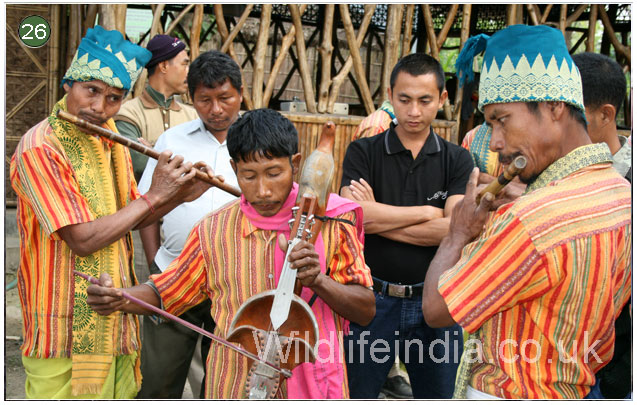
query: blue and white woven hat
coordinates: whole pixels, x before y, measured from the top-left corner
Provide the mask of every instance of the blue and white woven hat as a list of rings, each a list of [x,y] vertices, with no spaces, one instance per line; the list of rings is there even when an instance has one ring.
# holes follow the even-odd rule
[[[482,34],[469,38],[458,57],[456,67],[461,85],[466,81],[473,81],[473,58],[485,50],[480,78],[478,107],[481,112],[485,105],[498,103],[545,101],[562,101],[572,105],[584,112],[583,95],[580,74],[569,53],[561,31],[547,26],[512,25],[490,36]]]
[[[62,84],[75,81],[85,81],[100,80],[113,87],[130,90],[139,76],[147,62],[151,59],[153,53],[142,47],[125,40],[121,33],[115,30],[109,31],[98,25],[87,30],[86,36],[82,39],[69,68],[63,77]]]

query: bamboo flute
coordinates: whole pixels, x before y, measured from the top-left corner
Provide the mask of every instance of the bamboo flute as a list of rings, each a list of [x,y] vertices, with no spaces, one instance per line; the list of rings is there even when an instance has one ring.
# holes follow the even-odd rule
[[[160,153],[155,150],[137,142],[132,141],[125,137],[114,132],[91,123],[65,111],[60,110],[56,113],[58,117],[85,129],[89,130],[98,135],[104,137],[128,147],[138,152],[154,159],[158,160]],[[220,180],[216,177],[211,177],[201,170],[197,169],[195,177],[231,194],[238,197],[242,194],[240,190]]]

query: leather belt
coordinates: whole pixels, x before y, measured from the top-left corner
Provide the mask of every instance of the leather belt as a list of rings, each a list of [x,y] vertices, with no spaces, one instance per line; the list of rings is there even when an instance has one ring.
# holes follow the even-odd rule
[[[387,290],[386,288],[385,294],[389,296],[401,298],[410,298],[414,296],[421,296],[423,291],[423,285],[407,285],[387,283]],[[373,290],[377,292],[382,292],[383,282],[374,280],[373,286]]]

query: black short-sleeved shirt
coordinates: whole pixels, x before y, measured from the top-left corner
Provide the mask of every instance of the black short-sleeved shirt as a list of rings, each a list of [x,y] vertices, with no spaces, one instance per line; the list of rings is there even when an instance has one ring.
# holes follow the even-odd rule
[[[349,145],[343,163],[343,175],[340,187],[349,186],[351,180],[365,179],[372,187],[376,202],[397,206],[410,206],[429,205],[444,209],[447,197],[464,193],[469,176],[474,166],[469,152],[461,147],[446,141],[432,131],[415,160],[410,151],[403,146],[396,133],[392,124],[388,130],[375,136],[354,141]],[[373,234],[366,234],[364,251],[366,260],[374,277],[394,283],[410,284],[423,282],[428,267],[436,252],[437,247],[423,247],[395,241]]]

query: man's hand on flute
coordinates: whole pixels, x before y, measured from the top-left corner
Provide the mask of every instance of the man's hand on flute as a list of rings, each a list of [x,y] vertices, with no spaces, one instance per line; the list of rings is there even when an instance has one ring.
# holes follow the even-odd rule
[[[474,167],[467,184],[464,198],[455,206],[451,217],[449,234],[451,234],[463,241],[463,245],[467,244],[478,236],[482,231],[486,222],[491,205],[494,199],[493,193],[486,193],[478,206],[475,201],[479,191],[478,185],[479,169]]]
[[[521,182],[517,176],[497,194],[490,206],[490,210],[496,210],[501,206],[509,203],[515,200],[523,194],[526,189],[526,185]],[[495,180],[495,177],[488,174],[480,172],[478,182],[477,189],[478,193],[493,181]]]
[[[214,177],[214,171],[202,161],[195,164],[188,162],[184,162],[184,158],[180,155],[172,156],[172,151],[166,150],[159,154],[158,162],[153,174],[151,185],[146,195],[154,206],[161,206],[168,202],[175,203],[189,202],[195,200],[211,187],[210,184],[200,180],[195,177],[197,169],[204,170],[210,177]]]

